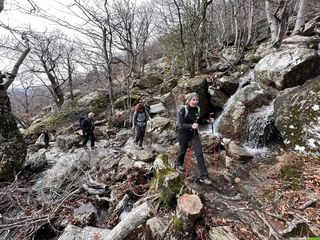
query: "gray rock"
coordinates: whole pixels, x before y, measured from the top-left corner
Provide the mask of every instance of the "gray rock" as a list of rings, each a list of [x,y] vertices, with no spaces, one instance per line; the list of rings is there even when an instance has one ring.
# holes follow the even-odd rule
[[[272,86],[280,90],[291,87],[296,86],[303,84],[306,80],[312,78],[318,74],[320,62],[320,58],[316,51],[312,49],[302,48],[288,48],[290,49],[281,50],[277,52],[274,52],[266,56],[259,61],[255,67],[256,78],[257,82]]]
[[[320,150],[320,77],[317,77],[308,81],[302,86],[282,92],[275,102],[275,126],[280,132],[284,141],[285,145],[289,148],[297,151],[303,153],[318,156],[320,156],[319,148]]]

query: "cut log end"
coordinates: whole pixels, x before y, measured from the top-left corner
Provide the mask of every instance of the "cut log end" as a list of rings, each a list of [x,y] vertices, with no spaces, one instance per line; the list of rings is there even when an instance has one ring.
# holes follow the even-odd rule
[[[183,215],[192,216],[200,216],[203,208],[203,204],[202,204],[201,200],[198,195],[183,194],[179,199],[178,202],[179,209]]]

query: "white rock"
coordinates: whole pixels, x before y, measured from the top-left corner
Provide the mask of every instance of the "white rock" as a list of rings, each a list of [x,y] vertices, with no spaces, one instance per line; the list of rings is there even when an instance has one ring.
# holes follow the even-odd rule
[[[318,111],[320,108],[318,104],[315,105],[311,108],[315,111]]]

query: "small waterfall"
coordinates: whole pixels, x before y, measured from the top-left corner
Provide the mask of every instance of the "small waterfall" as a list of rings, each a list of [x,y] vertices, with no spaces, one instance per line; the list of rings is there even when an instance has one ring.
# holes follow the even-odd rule
[[[237,99],[236,98],[237,94],[236,94],[246,83],[255,81],[254,80],[254,70],[252,69],[250,69],[248,73],[244,76],[239,79],[239,86],[235,94],[234,94],[230,97],[226,103],[223,108],[223,110],[216,120],[215,121],[213,127],[213,132],[214,136],[220,137],[221,135],[219,132],[220,124],[222,119],[226,112],[228,112],[231,106],[235,103]],[[209,131],[210,132],[212,132],[211,127]]]
[[[259,109],[254,113],[250,115],[249,116],[247,122],[247,146],[253,148],[260,148],[265,147],[266,144],[272,135],[274,126],[273,123],[273,118],[274,108],[273,101],[269,106],[265,106]]]

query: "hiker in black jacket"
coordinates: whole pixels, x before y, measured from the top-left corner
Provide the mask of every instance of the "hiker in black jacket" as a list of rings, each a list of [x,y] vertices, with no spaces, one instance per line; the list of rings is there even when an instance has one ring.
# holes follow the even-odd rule
[[[143,149],[142,144],[143,142],[147,124],[148,123],[146,122],[150,120],[150,116],[143,103],[139,102],[135,107],[135,111],[132,118],[132,128],[136,130],[135,140],[134,143],[140,147],[142,149]]]
[[[86,148],[87,147],[86,145],[90,137],[91,141],[91,148],[94,148],[95,146],[95,141],[94,128],[95,128],[93,119],[94,117],[94,113],[92,112],[90,112],[87,117],[85,117],[81,124],[82,132],[83,130],[83,135],[85,138],[82,144],[82,147]]]
[[[178,137],[180,148],[176,164],[177,170],[182,172],[185,171],[184,162],[185,155],[190,144],[192,147],[192,149],[195,154],[198,163],[198,167],[200,172],[200,182],[208,185],[212,184],[208,177],[208,173],[206,168],[200,139],[198,131],[199,124],[204,124],[208,122],[200,117],[200,108],[198,107],[199,97],[197,93],[193,92],[186,96],[187,105],[181,107],[178,111],[178,119],[179,135]],[[211,123],[215,119],[210,119]]]

